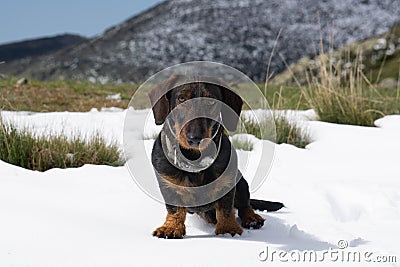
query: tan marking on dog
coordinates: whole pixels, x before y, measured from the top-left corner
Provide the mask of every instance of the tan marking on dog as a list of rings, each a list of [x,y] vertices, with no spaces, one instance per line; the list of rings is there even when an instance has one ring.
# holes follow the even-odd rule
[[[163,176],[164,181],[165,179],[164,185],[170,189],[173,189],[175,194],[179,195],[183,203],[190,203],[194,201],[194,197],[193,188],[196,186],[188,180],[187,177],[178,177],[180,176],[175,177],[167,176]]]
[[[169,238],[182,238],[186,234],[185,227],[186,212],[186,208],[179,207],[178,206],[176,214],[172,214],[168,213],[166,219],[164,223],[161,227],[159,227],[153,232],[153,236]]]
[[[254,212],[254,210],[250,207],[246,207],[248,208],[240,209],[238,210],[238,214],[241,219],[242,223],[242,226],[246,228],[249,228],[253,226],[253,224],[263,223],[266,220]]]
[[[224,234],[228,233],[232,235],[233,236],[236,234],[241,235],[243,231],[243,230],[237,221],[236,222],[234,211],[232,210],[231,214],[227,217],[225,217],[223,211],[218,206],[216,209],[216,215],[217,221],[215,233],[218,235],[219,234]]]
[[[174,126],[175,133],[178,139],[178,142],[179,144],[182,148],[194,151],[200,151],[199,147],[194,147],[189,145],[187,141],[186,131],[187,129],[187,125],[183,126],[180,132],[179,131],[181,127],[180,126],[178,123],[175,123]]]

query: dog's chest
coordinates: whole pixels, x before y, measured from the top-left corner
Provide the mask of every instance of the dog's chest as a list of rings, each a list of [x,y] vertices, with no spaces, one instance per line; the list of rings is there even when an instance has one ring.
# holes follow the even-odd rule
[[[192,187],[204,185],[208,182],[206,180],[206,176],[205,172],[195,173],[183,172],[180,178],[179,179],[179,183],[181,186]]]

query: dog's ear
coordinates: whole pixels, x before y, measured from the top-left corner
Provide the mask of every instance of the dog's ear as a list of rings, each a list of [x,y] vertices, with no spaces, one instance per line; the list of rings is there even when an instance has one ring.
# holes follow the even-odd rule
[[[170,105],[168,97],[168,92],[176,83],[181,76],[174,74],[163,83],[159,85],[152,89],[148,96],[149,96],[152,107],[153,113],[155,120],[155,122],[158,126],[164,123],[166,118],[170,112]]]
[[[243,102],[240,96],[231,90],[227,88],[222,87],[223,101],[226,105],[230,107],[232,110],[225,106],[223,106],[221,111],[222,119],[224,125],[227,130],[232,132],[236,130],[238,121],[239,119],[242,108]],[[237,115],[233,114],[232,109],[236,114]]]
[[[157,86],[149,93],[149,97],[151,102],[153,114],[154,115],[155,123],[158,125],[163,124],[166,118],[170,111],[169,108],[169,101],[168,101],[166,93],[163,94],[163,89]]]

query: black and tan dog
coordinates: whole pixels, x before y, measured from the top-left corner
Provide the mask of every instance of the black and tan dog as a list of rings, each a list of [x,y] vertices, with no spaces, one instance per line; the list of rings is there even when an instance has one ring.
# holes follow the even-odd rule
[[[182,238],[185,234],[185,223],[186,213],[197,213],[207,221],[216,225],[215,234],[242,234],[243,230],[235,218],[235,208],[237,209],[243,228],[259,228],[263,226],[265,220],[252,209],[274,211],[283,207],[283,203],[250,199],[249,188],[245,179],[237,168],[237,158],[236,153],[231,153],[231,143],[221,124],[229,131],[235,131],[243,102],[239,96],[229,89],[215,83],[193,82],[180,85],[181,76],[173,74],[161,87],[153,89],[149,96],[152,103],[155,121],[157,125],[163,124],[172,110],[176,109],[174,119],[168,122],[169,126],[164,125],[163,129],[155,141],[152,152],[152,162],[158,181],[160,189],[165,201],[168,214],[165,223],[154,231],[152,235],[162,238]],[[183,156],[190,160],[196,160],[208,146],[201,141],[207,139],[213,141],[218,148],[218,153],[212,165],[201,171],[187,171],[174,164],[168,159],[169,147],[163,148],[163,140],[171,140],[176,141]],[[186,201],[190,202],[193,197],[188,189],[210,184],[222,175],[226,176],[212,189],[208,191],[210,199],[226,186],[231,186],[228,192],[211,203],[194,207],[185,205]],[[207,102],[196,109],[185,107],[180,113],[178,109],[195,98],[207,98]],[[232,116],[223,106],[217,104],[223,102],[234,111],[236,116]],[[185,121],[185,116],[194,115],[187,111],[198,113],[198,117],[189,121]],[[235,172],[226,172],[229,163],[234,165]],[[180,161],[179,157],[175,157],[175,161]],[[170,186],[171,184],[182,187]],[[183,121],[185,125],[180,125]]]

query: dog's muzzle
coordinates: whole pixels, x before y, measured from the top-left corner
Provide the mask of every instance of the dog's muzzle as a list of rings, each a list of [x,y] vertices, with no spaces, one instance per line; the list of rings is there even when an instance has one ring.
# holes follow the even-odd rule
[[[184,171],[196,173],[200,172],[210,167],[214,162],[218,155],[220,151],[222,140],[222,133],[220,136],[218,141],[218,145],[215,144],[214,139],[217,135],[220,129],[222,121],[220,113],[218,122],[216,122],[217,126],[206,148],[200,151],[201,155],[198,159],[194,160],[187,159],[181,152],[177,136],[172,126],[172,119],[168,118],[166,119],[163,130],[161,134],[161,138],[162,146],[164,153],[171,164],[180,169]],[[191,140],[194,142],[198,142],[198,145],[200,145],[202,141],[207,140],[198,138],[195,140]]]

